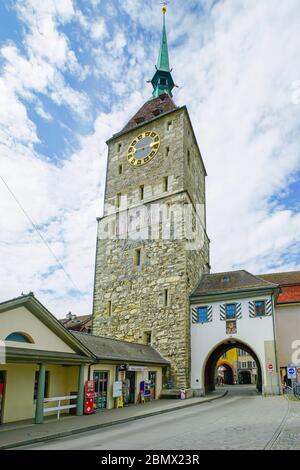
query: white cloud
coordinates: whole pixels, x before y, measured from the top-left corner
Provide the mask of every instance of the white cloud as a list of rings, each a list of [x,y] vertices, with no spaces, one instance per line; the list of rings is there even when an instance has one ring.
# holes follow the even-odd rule
[[[91,30],[91,35],[93,39],[97,40],[101,39],[106,36],[107,33],[105,23],[103,19],[98,19],[96,22],[92,23],[90,30]]]

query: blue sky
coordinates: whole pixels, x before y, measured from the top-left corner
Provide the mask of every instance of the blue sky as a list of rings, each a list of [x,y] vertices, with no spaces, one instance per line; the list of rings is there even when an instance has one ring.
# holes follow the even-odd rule
[[[151,86],[145,82],[152,78],[157,57],[161,28],[161,7],[158,1],[106,0],[7,0],[0,3],[0,173],[38,227],[51,248],[72,278],[72,283],[30,225],[4,184],[0,180],[0,301],[32,290],[55,314],[62,316],[71,310],[75,313],[88,313],[91,309],[96,233],[96,216],[101,216],[106,164],[106,140],[121,128],[151,94]],[[300,44],[298,38],[300,12],[297,0],[251,0],[209,0],[182,2],[170,1],[167,19],[168,38],[174,79],[179,86],[174,93],[175,104],[188,106],[208,173],[207,184],[208,233],[211,240],[211,262],[213,271],[244,268],[256,272],[299,269],[300,261],[300,145],[299,140],[300,112]]]

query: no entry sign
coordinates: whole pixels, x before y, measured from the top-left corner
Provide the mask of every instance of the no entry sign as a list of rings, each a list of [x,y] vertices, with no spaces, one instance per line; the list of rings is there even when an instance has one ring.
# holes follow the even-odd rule
[[[273,365],[274,364],[270,363],[268,365],[268,370],[269,372],[273,372]]]

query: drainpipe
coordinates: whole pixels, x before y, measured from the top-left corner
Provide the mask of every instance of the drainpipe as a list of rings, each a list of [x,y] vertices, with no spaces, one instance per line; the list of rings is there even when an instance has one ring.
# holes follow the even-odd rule
[[[273,313],[272,317],[273,323],[273,327],[274,343],[275,357],[275,361],[277,376],[277,384],[279,392],[280,394],[281,392],[281,388],[279,380],[280,371],[278,362],[277,345],[276,325],[275,318],[275,313],[276,313],[275,309],[274,294],[272,296],[272,301]]]

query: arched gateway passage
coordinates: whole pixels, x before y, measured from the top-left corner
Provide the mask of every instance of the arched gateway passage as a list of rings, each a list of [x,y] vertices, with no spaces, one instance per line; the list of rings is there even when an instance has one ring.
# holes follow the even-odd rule
[[[245,351],[252,356],[256,363],[257,367],[257,381],[256,386],[258,391],[262,392],[262,374],[260,362],[257,356],[253,350],[247,345],[239,341],[231,341],[229,340],[220,344],[212,351],[207,360],[205,366],[204,374],[205,386],[205,392],[207,392],[215,390],[215,372],[218,360],[223,354],[233,348],[241,349]]]
[[[220,365],[219,363],[218,369],[223,369],[224,383],[224,384],[231,385],[234,383],[234,376],[233,371],[230,365],[224,362],[223,361]]]

